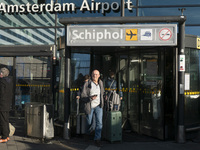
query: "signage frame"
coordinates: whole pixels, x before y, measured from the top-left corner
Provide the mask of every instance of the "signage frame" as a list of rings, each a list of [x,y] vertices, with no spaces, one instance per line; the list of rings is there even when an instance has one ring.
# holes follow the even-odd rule
[[[131,24],[127,25],[67,25],[67,37],[66,42],[67,46],[177,46],[177,24],[140,24],[142,25],[134,24]],[[97,36],[97,31],[99,34],[105,32],[104,34],[108,33],[106,32],[114,33],[116,37],[119,37],[119,40],[112,40],[114,39],[105,40],[100,42],[98,41],[102,40],[96,37],[92,37],[94,39],[86,39],[80,40],[80,37],[82,38],[87,34],[91,33],[91,36],[93,35]],[[137,29],[137,36],[136,40],[130,41],[126,41],[126,29],[132,30]],[[173,35],[170,36],[169,40],[162,40],[159,36],[160,31],[165,28],[166,30],[166,28],[170,30]],[[142,30],[147,30],[152,31],[150,41],[146,38],[142,38]],[[76,35],[79,39],[77,41],[76,39],[72,39],[72,34],[73,30],[77,30]],[[116,32],[120,30],[119,36]],[[88,33],[82,33],[87,30],[90,30],[86,32]],[[121,34],[120,32],[124,31]],[[133,33],[129,33],[127,34],[131,34]],[[80,32],[77,31],[79,30]],[[80,35],[81,32],[81,36]]]
[[[200,49],[200,38],[198,37],[197,36],[196,43],[196,48],[199,49]]]

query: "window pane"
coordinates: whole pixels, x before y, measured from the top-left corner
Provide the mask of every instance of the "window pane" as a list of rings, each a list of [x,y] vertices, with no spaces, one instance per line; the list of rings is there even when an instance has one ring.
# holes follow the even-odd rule
[[[195,26],[197,27],[191,26],[186,26],[185,30],[186,29],[185,33],[186,31],[186,34],[190,34],[200,36],[200,26]]]
[[[176,16],[181,14],[179,10],[177,9],[179,8],[140,8],[139,11],[139,16]]]
[[[34,13],[20,14],[21,13],[17,14],[16,13],[10,14],[7,13],[3,14],[1,12],[0,18],[1,20],[0,27],[24,27],[41,26],[54,26],[55,24],[55,14],[47,12],[39,13],[32,14]],[[32,0],[20,1],[12,1],[0,0],[0,2],[5,4],[6,5],[14,6],[13,5],[19,6],[23,4],[26,6],[27,3],[34,4],[35,4]]]
[[[139,11],[139,16],[180,16],[181,14],[181,13],[178,9],[178,7],[174,8],[140,8]],[[186,9],[183,13],[186,17],[186,25],[189,24],[200,24],[200,15],[198,15],[199,13],[199,7],[188,7],[190,8],[186,8]]]
[[[71,57],[71,75],[72,73],[71,78],[72,78],[71,80],[73,85],[71,86],[78,88],[79,88],[79,86],[83,81],[83,76],[90,73],[90,54],[85,54],[73,53]]]
[[[131,11],[127,9],[125,9],[125,15],[126,17],[131,16],[136,16],[137,12],[136,9],[132,8],[132,10]]]
[[[185,61],[186,66],[186,70],[185,73],[189,73],[190,77],[190,90],[185,92],[187,93],[185,96],[185,123],[186,127],[190,125],[190,126],[195,124],[193,123],[199,124],[200,120],[199,107],[200,107],[199,102],[199,94],[198,94],[200,90],[199,82],[200,80],[199,75],[199,71],[200,65],[199,67],[200,62],[199,57],[200,55],[199,50],[186,48],[188,49],[185,50],[186,59],[186,63]]]
[[[55,36],[54,38],[55,30],[52,28],[48,29],[12,29],[0,30],[1,34],[0,35],[0,45],[41,45],[46,44],[46,45],[50,44],[54,44]],[[58,32],[56,32],[60,35],[62,35],[62,29],[58,29]]]
[[[28,102],[30,102],[51,103],[51,75],[51,58],[49,57],[36,57],[31,56],[27,57],[16,57],[16,69],[15,67],[16,73],[16,77],[15,104],[17,109],[20,110],[24,109],[24,104]]]
[[[97,3],[101,3],[98,6],[98,11],[89,11],[89,10],[84,11],[80,11],[81,6],[84,5],[86,9],[86,4],[83,4],[84,1],[80,0],[69,0],[66,2],[66,0],[59,0],[58,2],[62,4],[64,3],[74,3],[76,7],[77,8],[75,12],[69,12],[58,14],[59,19],[60,18],[65,17],[102,17],[107,16],[105,17],[112,16],[120,16],[121,14],[121,0],[102,0],[94,1],[91,6],[91,1],[88,0],[88,8],[91,10],[92,5],[94,5],[94,10],[95,10],[96,6]],[[131,4],[135,5],[136,1],[137,0],[133,0],[133,3]],[[116,8],[116,11],[110,8],[112,7]],[[103,14],[102,3],[104,8],[104,12]],[[110,5],[114,4],[113,5],[113,6]],[[118,5],[115,5],[116,4]],[[108,8],[110,9],[107,9]]]

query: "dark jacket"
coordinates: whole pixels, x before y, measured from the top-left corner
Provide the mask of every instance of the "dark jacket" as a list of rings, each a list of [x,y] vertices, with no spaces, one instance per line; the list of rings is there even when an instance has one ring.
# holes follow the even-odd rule
[[[91,103],[92,99],[90,97],[91,84],[92,80],[88,80],[88,82],[85,82],[85,83],[82,90],[81,97],[81,101],[85,102],[84,103],[84,110],[86,114],[90,114],[91,112]],[[100,107],[103,108],[104,104],[104,90],[103,83],[100,79],[99,82],[98,81],[100,88]]]
[[[110,88],[112,90],[116,90],[117,88],[117,83],[115,79],[113,78],[108,77],[108,78],[105,83],[105,88]],[[120,97],[123,97],[122,88],[121,83],[120,85],[119,89],[120,87],[119,93]],[[111,84],[112,84],[112,85],[111,86]]]
[[[12,84],[13,86],[12,79],[9,77],[3,77],[5,78],[0,78],[0,111],[10,111],[11,104],[12,102],[13,88]]]

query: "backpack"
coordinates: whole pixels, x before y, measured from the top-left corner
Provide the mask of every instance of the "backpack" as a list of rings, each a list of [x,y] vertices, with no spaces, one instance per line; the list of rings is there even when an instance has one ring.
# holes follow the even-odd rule
[[[117,94],[115,90],[111,91],[110,91],[108,96],[107,103],[108,107],[107,105],[108,111],[119,111],[120,109],[121,102],[119,94]]]

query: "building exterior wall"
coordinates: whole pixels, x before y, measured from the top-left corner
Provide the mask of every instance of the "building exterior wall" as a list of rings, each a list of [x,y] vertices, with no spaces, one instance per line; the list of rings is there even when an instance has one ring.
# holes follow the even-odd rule
[[[125,8],[122,12],[121,0],[50,0],[46,0],[44,4],[39,0],[11,0],[13,1],[0,0],[0,20],[1,18],[0,27],[0,46],[27,45],[51,45],[53,44],[58,45],[57,38],[64,36],[65,28],[58,20],[63,17],[104,17],[135,16],[178,16],[182,14],[187,17],[186,24],[186,34],[190,34],[200,36],[200,17],[199,13],[200,1],[194,0],[175,0],[177,1],[169,0],[125,0]],[[199,122],[199,110],[199,93],[193,94],[187,94],[187,92],[198,92],[200,89],[198,85],[199,81],[199,51],[195,48],[188,48],[186,51],[186,61],[189,63],[186,67],[186,73],[190,73],[191,85],[191,91],[186,91],[185,102],[188,104],[186,108],[186,123],[190,126],[195,120],[197,125]],[[27,8],[27,12],[23,11],[26,7],[35,5],[31,10]],[[40,6],[44,11],[40,12],[36,7]],[[64,5],[66,6],[64,11],[62,10]],[[185,10],[181,12],[182,7],[186,9]],[[72,61],[73,64],[77,63]],[[50,10],[52,6],[53,10]],[[12,13],[8,13],[9,10]]]
[[[0,24],[0,29],[1,33],[0,38],[0,45],[42,45],[46,44],[46,45],[55,43],[55,37],[58,37],[64,35],[64,28],[58,21],[59,18],[64,17],[102,17],[117,16],[121,16],[121,0],[108,0],[110,1],[102,0],[97,1],[93,0],[71,0],[67,1],[61,0],[54,0],[53,3],[58,3],[62,6],[66,3],[72,3],[76,5],[76,11],[72,11],[68,10],[57,13],[51,12],[29,13],[4,13],[3,4],[11,6],[18,6],[29,3],[32,5],[36,4],[40,5],[39,0],[22,0],[18,1],[16,0],[12,1],[0,0],[1,5],[0,8],[0,19],[2,20]],[[155,0],[148,1],[144,0],[127,0],[125,5],[124,16],[174,16],[181,15],[179,8],[187,8],[183,13],[187,18],[186,25],[186,34],[200,35],[200,19],[199,12],[200,2],[193,0],[190,1],[186,0],[179,0],[175,1],[161,0],[163,1]],[[96,3],[100,3],[98,10],[96,12],[95,9]],[[127,8],[127,1],[132,6],[131,8]],[[51,0],[46,0],[46,4],[51,4]],[[94,6],[94,10],[92,10],[92,3]],[[104,7],[104,11],[103,9],[99,7]]]

